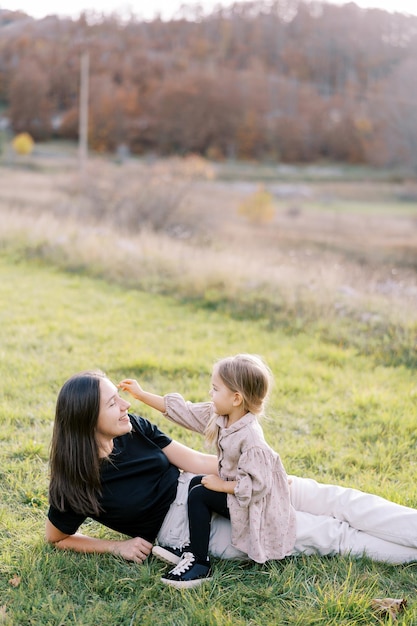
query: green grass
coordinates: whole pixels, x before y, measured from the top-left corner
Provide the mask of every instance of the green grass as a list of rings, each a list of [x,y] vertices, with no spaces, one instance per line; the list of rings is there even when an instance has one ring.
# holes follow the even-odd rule
[[[285,182],[292,181],[321,181],[328,182],[343,181],[362,182],[371,180],[376,181],[382,181],[391,180],[395,182],[406,180],[409,173],[405,168],[389,169],[377,168],[364,165],[351,165],[344,163],[339,163],[295,164],[258,163],[239,161],[231,160],[217,165],[220,179],[228,181],[243,179],[247,181],[252,180],[266,182],[281,180]]]
[[[66,273],[32,262],[21,262],[2,256],[0,266],[0,623],[16,626],[109,626],[282,625],[345,625],[391,623],[373,614],[370,601],[376,597],[406,597],[409,605],[396,624],[417,624],[417,563],[398,567],[345,558],[296,558],[262,565],[216,562],[213,584],[183,593],[160,585],[159,578],[165,567],[151,559],[142,567],[108,555],[86,555],[59,552],[42,541],[47,504],[48,454],[56,395],[64,380],[78,370],[95,367],[103,368],[115,382],[125,376],[136,376],[146,389],[160,393],[177,390],[192,400],[206,400],[212,362],[220,357],[242,351],[262,353],[275,374],[275,385],[264,427],[268,440],[280,453],[288,472],[369,490],[404,504],[417,507],[417,384],[412,367],[379,365],[376,353],[358,354],[357,349],[326,342],[320,333],[287,333],[284,328],[271,326],[266,319],[240,321],[223,313],[126,288],[74,273]],[[135,403],[133,407],[184,443],[202,448],[201,438],[166,422],[160,415]],[[99,536],[116,536],[96,523],[89,523],[84,531]],[[16,576],[21,578],[17,588],[8,582]]]

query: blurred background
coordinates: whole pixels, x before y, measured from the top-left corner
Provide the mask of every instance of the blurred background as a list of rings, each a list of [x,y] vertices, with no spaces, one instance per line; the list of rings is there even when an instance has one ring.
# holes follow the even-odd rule
[[[379,166],[407,165],[411,173],[417,173],[417,15],[395,13],[380,9],[363,9],[354,3],[334,4],[301,0],[260,1],[230,4],[209,9],[200,4],[178,7],[171,19],[141,19],[127,9],[117,12],[84,11],[77,19],[52,15],[36,19],[20,11],[0,10],[0,123],[3,130],[29,133],[36,143],[53,139],[77,140],[79,131],[80,58],[84,52],[89,54],[89,107],[88,144],[93,151],[143,154],[154,152],[160,155],[196,153],[211,159],[249,159],[290,163],[311,163],[322,159]]]
[[[243,317],[265,317],[270,325],[281,324],[296,331],[313,323],[334,340],[387,352],[394,362],[416,364],[417,300],[417,8],[414,3],[367,0],[356,3],[285,0],[208,4],[138,3],[116,9],[106,3],[60,4],[58,15],[40,2],[25,9],[11,1],[0,12],[0,243],[7,252],[96,275],[154,293],[169,294]]]

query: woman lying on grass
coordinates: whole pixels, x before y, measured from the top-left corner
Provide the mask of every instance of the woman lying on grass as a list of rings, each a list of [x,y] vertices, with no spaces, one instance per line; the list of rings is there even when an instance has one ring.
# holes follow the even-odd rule
[[[117,387],[100,371],[78,373],[66,381],[58,395],[50,459],[50,504],[46,526],[46,539],[58,548],[88,553],[112,553],[141,564],[151,552],[153,543],[180,551],[189,542],[187,508],[188,485],[195,475],[218,475],[217,456],[197,452],[173,440],[144,418],[128,413],[130,403],[120,397]],[[352,489],[318,483],[313,480],[291,476],[289,494],[296,521],[294,545],[287,550],[288,555],[306,554],[367,556],[375,560],[398,564],[417,560],[417,510],[396,504],[379,497]],[[248,559],[247,555],[232,545],[230,519],[214,514],[211,526],[209,551],[214,557]],[[118,540],[96,538],[77,532],[88,516],[130,538]],[[156,408],[175,421],[181,422],[176,413],[171,411],[173,395],[169,394],[161,399],[138,388],[135,393],[137,398]],[[202,433],[206,425],[195,422],[190,428]],[[179,556],[174,556],[171,563],[179,562]]]

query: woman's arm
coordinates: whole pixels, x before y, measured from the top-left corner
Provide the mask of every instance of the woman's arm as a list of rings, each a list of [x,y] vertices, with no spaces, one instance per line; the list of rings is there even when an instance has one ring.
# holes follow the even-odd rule
[[[144,539],[137,537],[126,540],[109,540],[90,537],[80,533],[76,533],[72,535],[65,534],[58,529],[47,519],[45,532],[46,540],[57,548],[64,550],[72,550],[77,552],[90,553],[109,553],[120,556],[129,561],[133,561],[137,563],[142,563],[150,553],[152,548],[152,544]]]
[[[165,402],[164,397],[159,395],[144,391],[137,381],[133,379],[125,379],[118,384],[119,388],[130,393],[133,397],[147,405],[163,413],[165,412]]]
[[[218,474],[218,466],[217,457],[214,455],[202,453],[194,450],[176,441],[172,441],[169,445],[162,449],[170,462],[182,470],[196,474]]]

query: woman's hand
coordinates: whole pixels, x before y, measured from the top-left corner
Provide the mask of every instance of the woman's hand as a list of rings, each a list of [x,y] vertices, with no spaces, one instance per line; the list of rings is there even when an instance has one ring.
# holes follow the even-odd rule
[[[136,563],[143,563],[150,553],[152,548],[152,543],[140,537],[124,540],[120,540],[102,539],[88,536],[77,532],[71,535],[62,532],[57,528],[47,519],[46,521],[45,536],[46,540],[57,548],[63,550],[73,550],[77,552],[88,553],[110,553],[115,555],[119,555],[126,560],[132,561]]]
[[[116,542],[112,551],[114,555],[119,555],[126,560],[142,564],[149,555],[153,545],[145,539],[138,537],[130,539]]]

